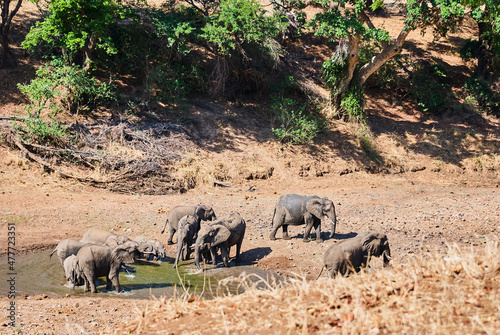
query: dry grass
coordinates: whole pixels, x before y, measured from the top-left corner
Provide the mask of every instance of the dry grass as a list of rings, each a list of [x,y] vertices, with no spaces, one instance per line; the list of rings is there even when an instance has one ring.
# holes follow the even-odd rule
[[[242,281],[242,285],[247,285],[247,291],[241,295],[220,297],[213,300],[203,300],[183,298],[159,299],[143,310],[138,310],[136,320],[116,330],[116,334],[282,334],[332,333],[363,334],[393,333],[404,334],[464,334],[499,334],[500,327],[500,247],[498,238],[490,238],[483,248],[460,249],[455,245],[450,245],[447,255],[433,254],[417,255],[404,264],[395,263],[392,268],[366,271],[347,278],[328,279],[324,277],[316,281],[307,281],[303,278],[291,279],[287,283],[270,285],[264,291]]]

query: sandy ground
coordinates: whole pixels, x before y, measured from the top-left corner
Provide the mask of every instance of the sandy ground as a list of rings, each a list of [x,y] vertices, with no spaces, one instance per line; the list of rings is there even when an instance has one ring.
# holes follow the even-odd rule
[[[30,168],[21,169],[5,165],[3,160],[0,176],[0,204],[1,209],[0,242],[2,255],[6,253],[8,223],[16,223],[16,248],[19,253],[54,247],[60,240],[71,237],[79,238],[87,228],[95,226],[129,236],[144,234],[166,242],[167,234],[159,235],[165,219],[163,210],[179,204],[203,203],[213,206],[219,218],[224,218],[230,211],[238,211],[247,221],[247,232],[242,252],[244,262],[283,274],[298,273],[312,280],[319,273],[323,251],[335,241],[351,237],[360,232],[374,230],[385,232],[391,244],[392,256],[402,261],[411,253],[435,250],[445,252],[450,244],[477,246],[482,244],[488,234],[500,234],[500,189],[494,179],[479,174],[468,177],[479,187],[463,187],[460,181],[465,176],[457,175],[446,176],[427,171],[395,175],[372,175],[361,172],[325,178],[301,179],[292,184],[277,180],[257,181],[255,192],[237,191],[211,187],[198,188],[184,194],[165,196],[149,196],[138,194],[117,194],[61,179],[53,175],[40,174],[38,170]],[[14,300],[2,295],[0,302],[4,311],[0,319],[0,333],[19,331],[24,334],[54,334],[109,333],[118,325],[130,320],[152,301],[148,300],[94,297],[74,297],[69,289],[67,296],[27,295],[17,294]],[[282,240],[280,230],[275,242],[268,239],[274,205],[279,196],[286,193],[314,194],[328,197],[335,202],[338,217],[337,234],[323,243],[302,241],[303,227],[290,227],[291,241]],[[5,311],[11,301],[16,302],[16,328],[7,327],[9,320]],[[175,245],[166,247],[169,257],[174,256]],[[329,224],[323,223],[324,239],[329,231]],[[376,259],[373,267],[381,266]]]

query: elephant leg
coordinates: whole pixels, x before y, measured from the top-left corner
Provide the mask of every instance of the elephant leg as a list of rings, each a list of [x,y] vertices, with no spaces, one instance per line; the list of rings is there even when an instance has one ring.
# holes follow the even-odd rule
[[[88,292],[90,287],[88,278],[87,277],[85,273],[83,274],[84,286],[84,292]]]
[[[321,237],[321,220],[315,219],[314,222],[313,226],[314,226],[316,234],[316,241],[319,242],[323,242],[323,239]]]
[[[186,246],[185,255],[185,260],[189,260],[190,256],[191,250],[189,246]]]
[[[106,289],[109,290],[112,288],[112,284],[111,280],[107,277],[106,278]]]
[[[118,274],[117,274],[108,279],[112,280],[111,281],[116,290],[117,293],[120,293],[120,288],[121,290],[118,278]]]
[[[285,240],[289,240],[291,239],[288,234],[288,225],[284,225],[282,226],[283,238]]]
[[[275,208],[275,212],[273,218],[273,226],[272,230],[270,234],[270,240],[276,240],[276,238],[275,236],[278,229],[282,226],[285,221],[285,216],[286,215],[277,213],[278,212]]]
[[[189,246],[187,243],[185,243],[182,254],[182,259],[183,261],[188,260]]]
[[[168,246],[169,245],[173,245],[174,244],[173,241],[173,235],[174,235],[176,231],[169,223],[169,237],[167,241]]]
[[[95,278],[91,277],[93,278],[89,278],[89,281],[91,293],[97,293],[97,291],[95,283]]]
[[[210,252],[212,260],[212,264],[215,266],[217,264],[216,255],[216,247],[210,247]]]
[[[240,256],[241,247],[242,243],[242,240],[241,240],[237,243],[236,248],[236,255],[235,262],[238,263],[241,261]]]
[[[220,248],[221,252],[221,256],[225,267],[229,267],[229,248],[223,246]]]

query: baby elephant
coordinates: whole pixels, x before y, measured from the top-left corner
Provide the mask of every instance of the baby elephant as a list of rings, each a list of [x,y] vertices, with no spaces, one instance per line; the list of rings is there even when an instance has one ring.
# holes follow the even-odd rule
[[[72,284],[73,288],[76,284],[80,284],[82,277],[81,279],[81,274],[78,269],[77,266],[77,258],[75,254],[68,256],[64,261],[63,265],[65,273],[66,280]]]
[[[182,218],[179,222],[177,250],[176,258],[173,267],[176,268],[179,260],[188,260],[189,258],[191,245],[192,245],[196,238],[196,236],[199,230],[199,224],[197,219],[194,216],[188,215]]]
[[[347,239],[331,245],[324,253],[324,264],[318,276],[318,279],[322,273],[325,267],[328,271],[330,278],[338,274],[344,275],[353,271],[358,272],[361,268],[366,266],[371,256],[379,257],[383,256],[384,266],[388,264],[391,258],[389,243],[386,235],[378,232],[371,232],[369,233],[362,233],[353,238]]]

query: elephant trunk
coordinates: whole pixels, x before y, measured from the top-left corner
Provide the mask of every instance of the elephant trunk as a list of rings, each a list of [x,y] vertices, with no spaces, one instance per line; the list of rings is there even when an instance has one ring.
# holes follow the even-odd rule
[[[334,234],[335,234],[337,221],[335,209],[334,207],[332,210],[332,213],[330,213],[327,215],[331,221],[331,231],[330,238],[333,238]]]
[[[383,262],[384,266],[387,266],[392,259],[389,244],[388,246],[388,242],[384,248],[383,255],[382,253],[383,258]]]

